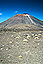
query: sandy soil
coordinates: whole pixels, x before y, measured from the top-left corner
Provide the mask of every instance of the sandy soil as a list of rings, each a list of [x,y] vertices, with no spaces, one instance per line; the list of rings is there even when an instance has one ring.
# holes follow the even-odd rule
[[[0,32],[0,64],[43,64],[43,31],[29,31],[15,32],[10,32],[6,31],[8,32]]]

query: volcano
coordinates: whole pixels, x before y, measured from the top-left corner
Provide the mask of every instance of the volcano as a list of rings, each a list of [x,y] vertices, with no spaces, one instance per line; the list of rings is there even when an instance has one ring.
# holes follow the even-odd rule
[[[36,29],[36,27],[41,28],[43,28],[43,21],[40,20],[26,13],[23,14],[18,14],[12,17],[5,21],[1,23],[0,24],[0,28],[12,28],[16,27],[17,29],[17,27],[22,28],[24,28],[24,24],[26,28],[28,27],[29,29],[28,24],[31,25],[32,30],[33,28]],[[33,26],[35,27],[32,27]]]
[[[40,20],[26,13],[27,14],[18,14],[1,23],[0,24],[0,64],[43,64],[43,21]]]

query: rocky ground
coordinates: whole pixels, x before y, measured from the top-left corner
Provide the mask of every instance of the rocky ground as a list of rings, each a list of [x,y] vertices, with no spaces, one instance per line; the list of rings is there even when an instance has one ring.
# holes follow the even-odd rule
[[[10,31],[12,32],[8,31],[4,32],[5,31],[1,32],[0,33],[0,64],[43,64],[43,31],[26,31],[18,32],[14,32]]]
[[[33,25],[25,24],[17,24],[15,25],[5,27],[7,28],[1,29],[0,30],[0,64],[43,64],[43,29],[40,28]]]

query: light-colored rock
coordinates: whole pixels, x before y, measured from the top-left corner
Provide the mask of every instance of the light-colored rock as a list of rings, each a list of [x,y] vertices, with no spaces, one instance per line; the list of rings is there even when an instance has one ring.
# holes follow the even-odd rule
[[[1,50],[3,49],[2,47]]]
[[[13,37],[13,35],[10,36]]]
[[[40,36],[42,34],[37,34]]]
[[[37,37],[35,37],[35,39],[40,39]]]
[[[14,45],[11,46],[14,47]]]
[[[2,46],[4,46],[3,44]]]
[[[12,41],[9,42],[12,43]]]
[[[22,41],[26,42],[29,40],[25,39]]]
[[[16,37],[16,39],[19,39],[19,37]]]
[[[39,46],[39,43],[38,44]]]
[[[9,39],[9,38],[8,37],[8,39]]]
[[[38,36],[36,33],[35,36]]]
[[[27,39],[31,38],[30,37],[30,35],[28,33]]]
[[[34,36],[34,34],[31,35]]]
[[[19,57],[20,58],[22,58],[21,54]]]
[[[8,49],[9,48],[5,49],[8,50]]]

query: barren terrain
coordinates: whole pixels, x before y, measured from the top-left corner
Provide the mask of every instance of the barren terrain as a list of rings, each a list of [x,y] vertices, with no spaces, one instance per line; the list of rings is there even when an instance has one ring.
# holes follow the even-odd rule
[[[29,25],[22,25],[22,23],[19,27],[19,25],[15,25],[15,29],[10,31],[6,30],[8,31],[4,30],[3,32],[3,29],[0,33],[0,64],[43,64],[43,29],[33,26],[28,24]],[[12,27],[11,28],[8,27],[10,30]],[[21,29],[20,30],[20,28],[21,28]]]

